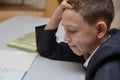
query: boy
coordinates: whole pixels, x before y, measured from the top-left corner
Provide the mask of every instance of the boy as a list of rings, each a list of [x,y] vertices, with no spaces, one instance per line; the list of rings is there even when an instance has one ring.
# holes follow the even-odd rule
[[[36,27],[36,35],[37,49],[41,56],[48,57],[48,58],[53,59],[63,60],[79,62],[83,64],[83,65],[86,69],[86,75],[85,80],[120,80],[120,36],[120,31],[116,29],[113,29],[109,30],[112,21],[114,16],[114,8],[112,0],[64,0],[54,13],[47,25],[44,25],[40,27]],[[67,43],[62,42],[57,44],[55,34],[57,30],[59,24],[61,20],[65,30],[65,34],[64,39]]]

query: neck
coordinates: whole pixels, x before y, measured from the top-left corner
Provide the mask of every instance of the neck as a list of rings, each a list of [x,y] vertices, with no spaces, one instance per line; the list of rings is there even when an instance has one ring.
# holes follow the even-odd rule
[[[92,47],[87,54],[84,55],[85,60],[86,59],[94,52],[96,48],[106,40],[109,36],[107,33],[106,35],[101,38],[97,40],[96,45],[92,46]]]
[[[87,53],[83,55],[85,60],[87,60],[89,58],[90,54],[91,53]]]

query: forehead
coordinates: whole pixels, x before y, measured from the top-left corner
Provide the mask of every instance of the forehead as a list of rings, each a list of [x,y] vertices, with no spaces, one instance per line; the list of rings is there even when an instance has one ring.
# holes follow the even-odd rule
[[[76,12],[76,11],[71,9],[67,9],[63,12],[62,19],[62,23],[64,27],[68,26],[72,26],[76,27],[86,25],[84,24],[88,24],[87,23],[83,18],[80,13],[81,12]]]
[[[65,9],[62,15],[62,20],[66,19],[78,21],[77,20],[81,21],[79,20],[83,20],[83,18],[80,14],[80,12],[78,12],[73,9]]]

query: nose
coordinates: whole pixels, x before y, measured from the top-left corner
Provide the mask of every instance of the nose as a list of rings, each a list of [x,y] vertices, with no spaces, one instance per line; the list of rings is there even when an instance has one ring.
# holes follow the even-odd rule
[[[70,35],[66,32],[65,31],[64,39],[66,42],[70,42],[71,38],[70,40]]]

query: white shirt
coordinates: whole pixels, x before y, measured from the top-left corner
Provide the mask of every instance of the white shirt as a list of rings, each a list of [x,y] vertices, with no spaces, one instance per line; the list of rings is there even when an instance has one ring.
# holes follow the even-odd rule
[[[87,67],[89,62],[92,57],[98,49],[100,46],[99,44],[98,46],[93,52],[83,65],[86,69]],[[110,36],[103,41],[103,42],[107,40],[107,39],[111,37],[111,35],[108,35]]]

